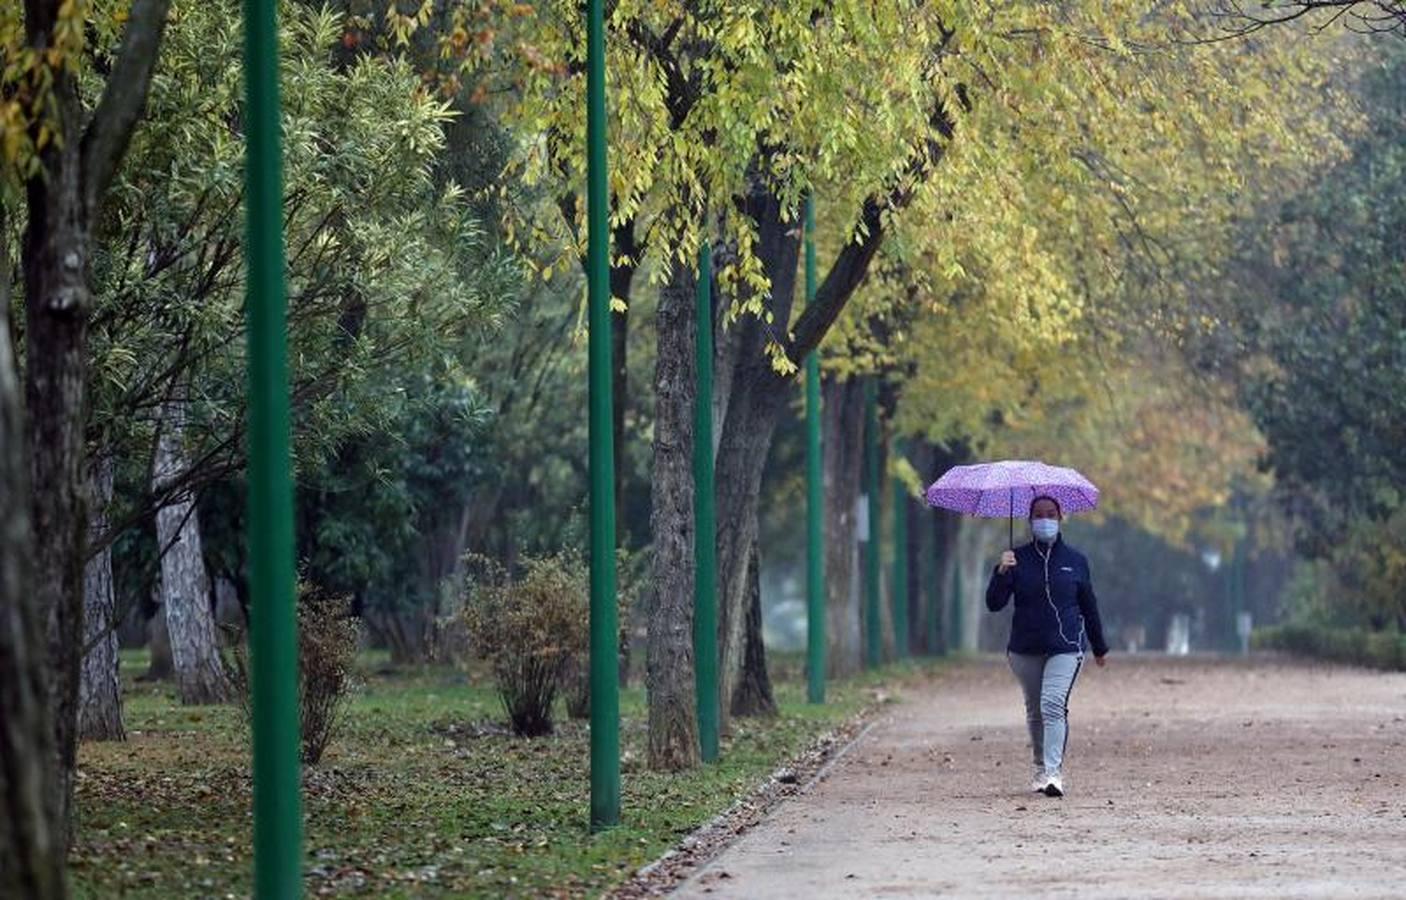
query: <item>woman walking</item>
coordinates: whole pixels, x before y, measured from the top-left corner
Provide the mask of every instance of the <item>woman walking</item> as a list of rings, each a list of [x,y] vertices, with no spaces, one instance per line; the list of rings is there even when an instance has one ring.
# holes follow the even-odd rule
[[[1062,767],[1068,739],[1068,702],[1089,645],[1100,668],[1108,652],[1086,557],[1064,542],[1059,530],[1063,515],[1059,502],[1048,496],[1037,496],[1030,505],[1031,543],[1003,553],[987,587],[986,602],[992,613],[1003,609],[1013,596],[1015,605],[1008,648],[1008,661],[1023,691],[1034,762],[1033,791],[1057,798],[1064,795]]]

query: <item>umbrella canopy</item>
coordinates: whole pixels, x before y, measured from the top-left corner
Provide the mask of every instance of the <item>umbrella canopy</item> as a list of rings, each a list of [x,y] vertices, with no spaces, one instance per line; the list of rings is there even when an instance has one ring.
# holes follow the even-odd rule
[[[1047,465],[1041,462],[1018,460],[955,466],[926,490],[926,499],[929,505],[979,517],[1014,519],[1017,515],[1025,517],[1035,497],[1048,496],[1056,500],[1065,515],[1091,510],[1097,506],[1099,491],[1088,479],[1073,469]]]

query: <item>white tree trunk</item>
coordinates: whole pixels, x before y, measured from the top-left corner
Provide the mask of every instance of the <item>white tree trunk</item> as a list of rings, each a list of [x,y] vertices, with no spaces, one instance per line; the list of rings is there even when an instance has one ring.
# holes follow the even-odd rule
[[[203,560],[199,530],[192,497],[181,495],[175,502],[161,508],[157,514],[158,543],[162,550],[160,599],[161,611],[166,621],[179,696],[183,705],[221,702],[227,699],[229,685],[219,655],[215,624],[209,600],[209,581]],[[158,490],[185,468],[181,443],[184,426],[184,412],[178,401],[168,404],[158,443],[153,478],[154,488]]]
[[[1009,633],[1009,619],[1013,612],[1013,603],[1000,613],[992,616],[985,607],[985,594],[992,568],[1001,551],[1007,549],[1007,522],[1003,520],[983,520],[965,519],[963,523],[961,542],[963,549],[959,556],[962,565],[963,607],[961,647],[979,651],[1003,650]],[[1020,535],[1017,530],[1016,537],[1019,544]]]
[[[115,601],[110,550],[106,548],[89,558],[85,568],[84,589],[84,647],[91,647],[81,661],[78,734],[80,740],[125,740],[120,685]],[[94,461],[91,476],[90,541],[102,535],[108,527],[108,510],[112,495],[112,459],[106,455]]]
[[[860,380],[853,378],[842,381],[827,376],[822,383],[822,432],[824,483],[824,529],[826,605],[827,667],[829,677],[844,677],[859,672],[863,667],[862,603],[856,507],[860,494],[863,449],[862,430],[853,426],[863,416],[863,392]]]

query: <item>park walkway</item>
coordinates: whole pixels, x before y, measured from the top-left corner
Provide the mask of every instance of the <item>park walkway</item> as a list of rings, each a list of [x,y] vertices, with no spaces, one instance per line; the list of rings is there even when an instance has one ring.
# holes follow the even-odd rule
[[[1058,801],[1025,793],[1030,773],[1018,692],[1002,661],[988,660],[955,667],[889,710],[822,782],[783,806],[681,886],[680,897],[803,898],[898,896],[1263,897],[1398,897],[1406,895],[1406,675],[1270,662],[1220,662],[1113,656],[1107,669],[1085,668],[1071,703],[1072,736],[1066,774],[1069,797]]]

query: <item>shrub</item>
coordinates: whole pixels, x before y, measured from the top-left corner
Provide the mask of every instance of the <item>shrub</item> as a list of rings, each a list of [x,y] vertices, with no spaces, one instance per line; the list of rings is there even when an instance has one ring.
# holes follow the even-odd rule
[[[580,720],[589,719],[591,710],[590,697],[589,653],[584,651],[569,658],[564,665],[561,681],[561,686],[565,696],[567,714],[571,719]]]
[[[1356,665],[1389,670],[1406,670],[1406,635],[1394,630],[1373,631],[1357,628],[1339,628],[1299,623],[1256,629],[1252,637],[1252,645],[1259,649],[1274,649],[1297,655]]]
[[[647,552],[630,553],[619,549],[617,557],[618,634],[619,676],[622,687],[628,683],[630,654],[631,612],[638,604],[642,591],[649,586],[650,560]],[[589,719],[591,709],[588,634],[576,652],[564,664],[560,686],[564,693],[568,716],[575,720]]]
[[[349,599],[331,595],[305,583],[299,583],[297,612],[298,634],[299,703],[302,761],[308,765],[317,765],[340,729],[346,700],[353,686],[353,668],[361,634],[359,622],[351,616]],[[234,649],[233,680],[248,723],[252,721],[247,645],[241,644]]]
[[[316,765],[342,725],[346,700],[352,687],[354,662],[360,639],[360,624],[351,614],[348,600],[313,591],[303,593],[298,608],[299,638],[300,702],[303,762]]]
[[[552,707],[560,681],[572,659],[585,659],[588,643],[589,615],[589,586],[587,569],[578,554],[562,553],[553,556],[528,558],[521,567],[521,575],[515,578],[491,560],[475,560],[482,574],[466,583],[464,616],[474,653],[491,663],[496,685],[515,734],[531,737],[553,732]]]

